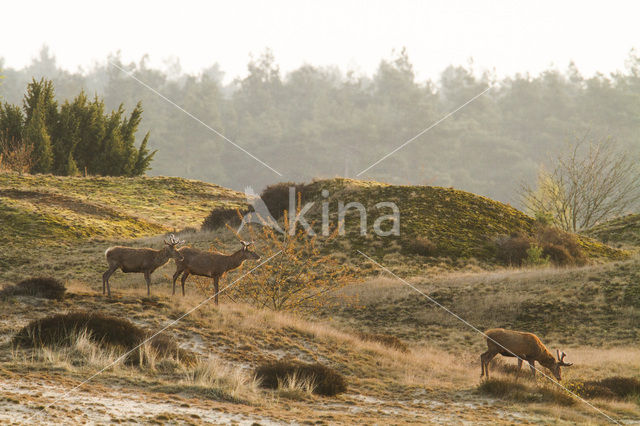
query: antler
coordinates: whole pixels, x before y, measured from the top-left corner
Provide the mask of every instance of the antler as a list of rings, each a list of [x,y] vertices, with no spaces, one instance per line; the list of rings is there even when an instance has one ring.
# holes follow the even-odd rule
[[[561,354],[559,350],[557,350],[557,353],[558,363],[563,366],[570,366],[574,364],[572,363],[568,363],[564,362],[564,357],[565,359],[566,353],[563,351]]]
[[[168,243],[165,239],[165,243],[168,245],[176,246],[175,245],[186,243],[185,242],[185,240],[180,240],[173,235],[175,234],[171,234],[169,235],[169,239]]]

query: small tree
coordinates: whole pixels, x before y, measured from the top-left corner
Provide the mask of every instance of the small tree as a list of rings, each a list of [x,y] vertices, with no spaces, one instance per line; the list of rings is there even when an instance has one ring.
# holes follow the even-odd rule
[[[235,300],[241,300],[261,308],[292,311],[314,311],[329,302],[331,294],[348,284],[354,281],[354,274],[347,265],[330,255],[322,252],[317,236],[309,236],[301,228],[294,235],[276,233],[271,227],[263,226],[257,232],[249,226],[249,231],[256,240],[260,240],[259,252],[263,260],[275,255],[272,261],[265,263],[248,275],[236,286],[230,289],[230,296]],[[286,212],[284,218],[284,230],[289,228]],[[335,238],[335,234],[327,239]]]
[[[541,167],[535,188],[525,183],[521,188],[520,194],[525,208],[537,217],[550,217],[555,225],[565,230],[574,232],[591,227],[598,223],[620,215],[637,205],[640,198],[640,162],[628,152],[619,150],[611,138],[598,141],[587,141],[586,137],[576,141],[552,163],[551,172]]]

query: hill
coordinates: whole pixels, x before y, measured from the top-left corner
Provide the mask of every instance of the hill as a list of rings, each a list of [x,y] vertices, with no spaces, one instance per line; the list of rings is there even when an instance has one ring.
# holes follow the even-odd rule
[[[598,225],[586,231],[585,234],[602,242],[617,247],[640,247],[640,214],[630,214],[625,216],[614,219]]]
[[[481,196],[456,189],[427,186],[410,186],[392,185],[376,182],[338,178],[316,181],[304,187],[304,201],[318,200],[308,215],[316,224],[315,228],[318,233],[321,220],[321,200],[329,202],[329,216],[333,227],[337,224],[338,202],[358,202],[364,205],[368,214],[367,235],[360,235],[358,210],[350,209],[345,216],[345,231],[352,248],[380,257],[405,250],[417,239],[427,239],[434,244],[434,256],[466,259],[473,258],[482,262],[495,263],[495,248],[491,241],[499,236],[517,234],[533,235],[536,229],[535,220],[509,205]],[[391,202],[396,204],[400,211],[400,235],[381,238],[376,235],[373,226],[376,218],[392,213],[390,208],[377,209],[375,205],[381,202]],[[575,236],[588,257],[595,258],[620,259],[625,258],[626,254],[587,237]],[[322,195],[323,190],[329,190],[328,198]],[[389,224],[381,226],[384,231],[390,228]]]

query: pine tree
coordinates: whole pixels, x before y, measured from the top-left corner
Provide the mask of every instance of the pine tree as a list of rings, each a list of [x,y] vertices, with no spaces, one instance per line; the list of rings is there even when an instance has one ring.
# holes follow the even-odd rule
[[[53,154],[50,137],[46,129],[44,117],[39,108],[35,108],[28,122],[26,123],[23,134],[23,139],[24,143],[29,144],[33,146],[33,153],[34,159],[30,173],[51,173],[53,164]]]

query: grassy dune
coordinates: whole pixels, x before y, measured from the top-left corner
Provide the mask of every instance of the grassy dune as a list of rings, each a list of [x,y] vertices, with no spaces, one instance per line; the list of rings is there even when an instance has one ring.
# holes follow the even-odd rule
[[[637,248],[640,244],[640,214],[630,214],[628,215],[614,219],[598,225],[585,232],[586,234],[607,244],[618,247],[633,247]]]

